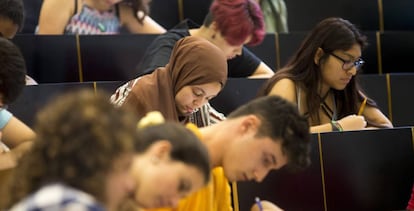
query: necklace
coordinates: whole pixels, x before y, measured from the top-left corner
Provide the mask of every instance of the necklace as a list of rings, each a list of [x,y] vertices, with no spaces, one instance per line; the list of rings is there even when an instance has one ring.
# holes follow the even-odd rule
[[[322,97],[321,97],[318,95],[320,99],[320,106],[322,110],[325,114],[326,115],[332,120],[336,120],[337,119],[337,115],[336,106],[335,97],[333,93],[332,96],[332,101],[333,107],[332,109],[328,106],[326,102],[325,102],[327,97],[329,96],[330,90]]]
[[[320,102],[321,105],[326,103],[325,102],[325,101],[328,96],[330,92],[330,91],[329,89],[327,93],[326,91],[326,93],[322,98],[318,93],[318,95]]]
[[[100,22],[97,24],[98,29],[102,32],[105,32],[106,30],[106,29],[105,25]]]

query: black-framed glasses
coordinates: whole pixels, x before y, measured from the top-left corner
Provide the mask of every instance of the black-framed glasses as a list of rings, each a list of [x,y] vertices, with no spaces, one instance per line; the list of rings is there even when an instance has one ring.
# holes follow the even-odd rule
[[[328,53],[339,60],[343,62],[342,68],[344,69],[342,70],[348,71],[352,69],[355,65],[357,71],[359,71],[365,62],[364,60],[360,58],[355,61],[350,60],[346,60],[338,56],[333,53]]]

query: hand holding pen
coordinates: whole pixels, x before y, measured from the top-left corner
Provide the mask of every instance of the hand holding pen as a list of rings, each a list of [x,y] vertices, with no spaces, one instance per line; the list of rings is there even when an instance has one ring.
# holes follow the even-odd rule
[[[255,202],[251,209],[251,211],[283,211],[282,209],[276,206],[276,205],[269,201],[264,200],[260,200],[260,198],[259,197],[255,197]]]
[[[259,210],[259,211],[263,211],[263,207],[261,203],[261,201],[259,197],[255,197],[255,202]]]
[[[363,112],[365,108],[367,102],[367,98],[364,98],[363,102],[362,102],[358,112],[357,115],[362,115]]]

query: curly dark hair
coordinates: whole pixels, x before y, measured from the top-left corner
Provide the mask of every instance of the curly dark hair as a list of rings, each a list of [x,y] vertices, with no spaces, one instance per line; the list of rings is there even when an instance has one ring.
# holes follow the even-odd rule
[[[20,159],[12,177],[9,189],[10,198],[5,207],[9,207],[16,203],[45,184],[56,182],[60,182],[88,193],[94,196],[100,201],[105,202],[104,182],[108,173],[113,170],[113,162],[122,155],[132,154],[133,142],[137,138],[136,119],[126,111],[127,107],[123,108],[115,108],[109,102],[109,94],[84,90],[80,90],[59,96],[41,110],[36,119],[35,130],[37,136],[31,150]]]
[[[14,102],[21,93],[26,83],[25,79],[26,77],[26,66],[25,61],[18,47],[8,40],[4,38],[0,37],[0,92],[2,95],[2,104],[8,104]]]
[[[259,137],[269,137],[274,140],[282,140],[282,151],[288,156],[288,166],[294,171],[306,168],[310,165],[310,131],[308,123],[305,117],[300,114],[294,104],[278,96],[264,96],[253,100],[235,110],[229,114],[228,119],[236,118],[241,116],[250,115],[256,115],[261,120],[261,124],[256,135]]]

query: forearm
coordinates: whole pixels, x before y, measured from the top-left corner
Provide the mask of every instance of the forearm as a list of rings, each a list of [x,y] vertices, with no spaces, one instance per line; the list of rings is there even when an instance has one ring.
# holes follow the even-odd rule
[[[367,106],[363,114],[367,122],[367,127],[376,128],[393,128],[393,124],[392,123],[388,118],[388,117],[383,114],[379,109],[375,107]]]
[[[372,128],[393,128],[393,124],[384,116],[381,117],[383,118],[378,118],[373,120],[367,119],[367,127]]]
[[[266,79],[272,77],[273,73],[257,73],[259,74],[255,74],[248,77],[250,79]]]
[[[4,170],[8,169],[13,168],[17,165],[18,159],[20,159],[23,155],[25,153],[30,149],[33,143],[31,141],[27,141],[27,142],[22,143],[18,146],[7,152],[4,152],[0,154],[0,170]]]
[[[0,171],[3,170],[5,170],[13,168],[16,166],[16,161],[14,157],[11,152],[5,152],[1,154],[0,155]]]
[[[329,132],[333,131],[332,129],[332,125],[330,123],[326,123],[326,124],[319,125],[310,127],[310,132],[312,133],[316,133]]]
[[[274,73],[270,67],[265,64],[266,63],[261,62],[253,74],[247,78],[257,79],[260,78],[269,78],[273,76],[274,74]]]

